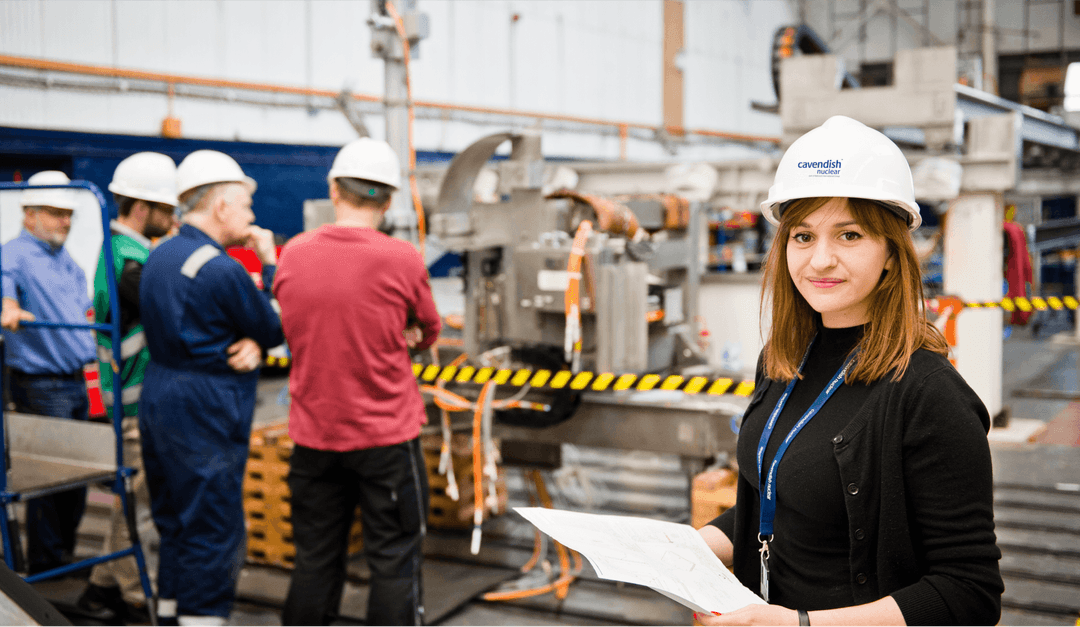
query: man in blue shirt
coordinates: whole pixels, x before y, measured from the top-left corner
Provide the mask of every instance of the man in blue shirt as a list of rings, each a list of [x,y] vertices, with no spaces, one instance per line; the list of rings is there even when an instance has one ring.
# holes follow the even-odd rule
[[[5,360],[10,369],[9,388],[17,412],[80,420],[88,419],[89,405],[83,367],[95,358],[94,338],[91,330],[31,328],[19,330],[19,322],[35,320],[71,323],[86,323],[90,302],[85,274],[64,247],[76,205],[75,193],[68,189],[27,189],[19,200],[24,212],[23,232],[3,246],[0,255],[3,303],[0,324],[4,328]],[[72,559],[76,537],[75,532],[85,509],[86,488],[79,488],[27,501],[27,538],[28,572],[35,573],[57,567]],[[70,179],[59,171],[45,171],[30,177],[29,184],[66,184]]]
[[[201,150],[187,156],[177,169],[177,186],[183,223],[178,234],[160,244],[147,258],[140,286],[140,310],[150,357],[140,398],[139,418],[144,460],[154,519],[161,537],[158,582],[158,612],[163,625],[176,619],[180,624],[224,624],[234,602],[236,581],[245,558],[246,535],[241,488],[248,451],[262,351],[285,341],[280,321],[269,300],[277,256],[272,233],[253,225],[252,196],[256,186],[233,159],[220,152]],[[245,268],[226,254],[225,245],[252,245],[263,264],[264,290],[258,289]]]

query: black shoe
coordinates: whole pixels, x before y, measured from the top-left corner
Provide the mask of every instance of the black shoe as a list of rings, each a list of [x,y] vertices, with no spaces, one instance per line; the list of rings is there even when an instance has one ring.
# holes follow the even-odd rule
[[[77,611],[88,617],[101,622],[115,624],[123,618],[121,614],[125,605],[119,587],[104,587],[90,584],[80,597],[76,604]]]

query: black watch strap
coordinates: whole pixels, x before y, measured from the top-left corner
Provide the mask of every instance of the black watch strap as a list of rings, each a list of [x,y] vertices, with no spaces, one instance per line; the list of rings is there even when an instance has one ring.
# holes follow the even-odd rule
[[[799,609],[797,611],[799,619],[799,625],[802,627],[809,627],[810,623],[808,612],[805,610]]]

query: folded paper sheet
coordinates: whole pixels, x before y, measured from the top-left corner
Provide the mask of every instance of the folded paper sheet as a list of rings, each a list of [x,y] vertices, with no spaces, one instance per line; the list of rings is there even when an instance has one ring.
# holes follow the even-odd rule
[[[534,507],[516,507],[516,511],[553,539],[585,556],[600,577],[649,587],[698,612],[730,612],[753,603],[765,604],[763,600],[739,582],[722,564],[695,529],[687,525],[634,517],[590,514]]]

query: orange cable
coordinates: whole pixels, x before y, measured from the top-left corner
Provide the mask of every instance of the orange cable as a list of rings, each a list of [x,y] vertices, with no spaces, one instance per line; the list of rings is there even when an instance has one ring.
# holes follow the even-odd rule
[[[488,396],[494,386],[494,381],[488,380],[481,389],[474,414],[473,427],[473,451],[474,495],[474,525],[471,548],[472,554],[478,555],[481,530],[481,526],[483,519],[483,455],[481,437],[482,416]]]
[[[592,230],[592,223],[587,220],[583,220],[576,231],[568,261],[567,270],[569,279],[564,297],[566,320],[564,350],[567,361],[571,362],[572,372],[578,372],[580,365],[580,356],[582,348],[580,321],[580,295],[581,263],[585,253],[585,247]]]
[[[560,561],[561,575],[555,581],[539,587],[525,590],[516,590],[486,593],[481,597],[487,601],[509,601],[537,596],[554,591],[558,599],[563,599],[568,595],[569,586],[581,572],[583,566],[581,556],[577,551],[571,550],[574,562],[574,570],[570,570],[570,566],[565,547],[558,542],[553,540],[559,555]],[[552,508],[552,502],[547,492],[541,475],[538,470],[532,470],[528,473],[536,486],[541,506]],[[534,565],[533,559],[526,566]],[[534,551],[538,551],[539,547],[535,546]]]

